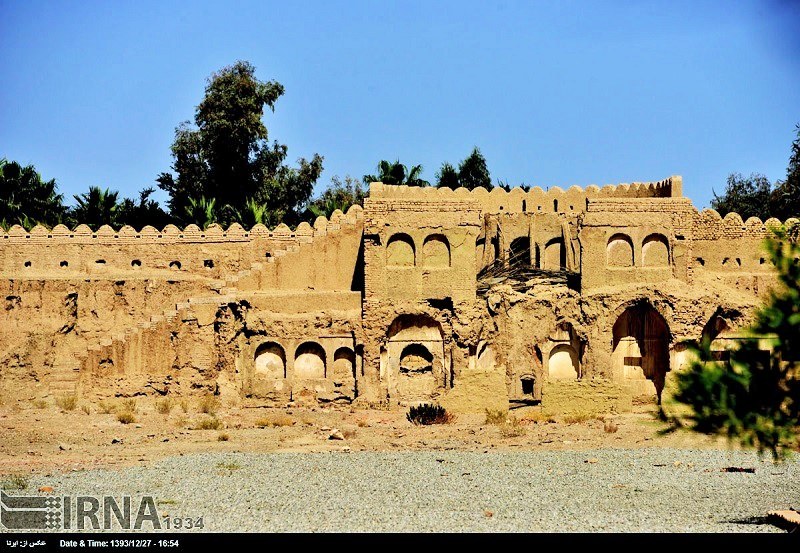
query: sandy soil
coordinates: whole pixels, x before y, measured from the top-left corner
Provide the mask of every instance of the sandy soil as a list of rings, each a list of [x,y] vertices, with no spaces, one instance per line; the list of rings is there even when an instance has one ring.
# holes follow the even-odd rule
[[[168,414],[163,412],[165,405],[154,398],[137,398],[134,406],[121,399],[95,403],[79,402],[70,411],[55,405],[21,401],[0,406],[0,474],[79,470],[90,468],[142,464],[158,458],[197,452],[287,452],[433,450],[479,451],[572,450],[604,448],[666,447],[683,448],[728,448],[727,442],[683,431],[663,436],[658,433],[664,426],[654,419],[655,405],[640,406],[632,413],[574,420],[546,419],[533,406],[511,412],[516,424],[490,424],[484,414],[459,415],[449,424],[416,426],[407,421],[405,409],[389,411],[356,409],[349,407],[266,408],[244,405],[234,408],[224,408],[213,405],[204,407],[201,400],[175,401]],[[127,424],[120,422],[118,414],[134,408],[134,420]],[[220,426],[216,429],[200,429],[204,423]],[[342,439],[330,439],[337,431]]]

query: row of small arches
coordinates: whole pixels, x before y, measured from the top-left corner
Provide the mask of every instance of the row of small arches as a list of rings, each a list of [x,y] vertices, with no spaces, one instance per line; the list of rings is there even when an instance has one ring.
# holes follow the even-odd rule
[[[318,342],[308,341],[299,345],[294,352],[293,363],[293,377],[297,379],[323,379],[328,378],[329,364],[325,350]],[[273,378],[287,378],[287,357],[285,349],[278,342],[270,341],[259,345],[255,353],[255,374]],[[335,350],[332,361],[334,374],[344,376],[355,376],[355,355],[352,349],[345,347],[341,347]]]
[[[624,268],[639,265],[645,267],[667,267],[670,263],[670,252],[668,239],[662,234],[650,234],[642,241],[641,260],[635,259],[633,240],[627,235],[620,232],[610,237],[607,244],[607,265],[611,267]]]
[[[410,235],[403,233],[398,233],[391,236],[386,246],[386,265],[392,267],[412,267],[418,264],[427,267],[442,268],[451,266],[451,255],[449,241],[443,234],[433,234],[426,237],[423,242],[421,259],[418,259],[418,253],[414,240]]]

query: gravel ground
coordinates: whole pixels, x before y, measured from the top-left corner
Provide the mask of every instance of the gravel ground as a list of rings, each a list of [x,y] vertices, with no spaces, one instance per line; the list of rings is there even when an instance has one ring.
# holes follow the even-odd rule
[[[439,452],[355,453],[200,454],[169,458],[148,466],[109,470],[94,470],[32,477],[30,487],[53,486],[57,495],[153,495],[162,511],[174,516],[204,517],[205,531],[325,532],[329,531],[500,532],[536,531],[553,532],[746,532],[779,530],[760,519],[771,509],[800,508],[800,460],[776,466],[750,452],[648,448],[575,451],[500,453]],[[755,467],[755,473],[731,473],[720,470],[727,466]]]

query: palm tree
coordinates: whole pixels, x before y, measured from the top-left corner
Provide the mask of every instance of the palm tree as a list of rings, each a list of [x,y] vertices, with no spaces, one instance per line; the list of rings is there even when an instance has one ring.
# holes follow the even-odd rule
[[[189,204],[186,208],[185,218],[185,222],[189,224],[193,223],[202,229],[206,229],[211,224],[217,221],[216,198],[205,199],[202,195],[199,199],[189,198]]]
[[[363,179],[364,183],[368,185],[372,182],[381,182],[385,184],[396,185],[421,186],[431,186],[428,181],[421,179],[421,174],[423,169],[422,165],[411,166],[410,171],[407,166],[402,164],[397,159],[394,163],[386,160],[381,160],[377,167],[378,171],[378,175],[364,175]]]
[[[71,214],[75,224],[86,224],[95,230],[103,225],[116,225],[116,216],[118,209],[118,192],[107,189],[104,190],[98,187],[92,186],[87,193],[73,196],[77,204],[72,210]]]
[[[55,180],[44,181],[33,165],[23,166],[16,162],[10,162],[4,158],[0,160],[0,225],[4,222],[6,226],[19,223],[27,228],[39,222],[52,227],[61,221],[66,211],[63,205],[63,196],[57,193],[57,186]]]
[[[269,210],[267,205],[260,203],[253,198],[248,198],[242,210],[235,210],[234,219],[246,229],[250,229],[257,224],[269,225]]]

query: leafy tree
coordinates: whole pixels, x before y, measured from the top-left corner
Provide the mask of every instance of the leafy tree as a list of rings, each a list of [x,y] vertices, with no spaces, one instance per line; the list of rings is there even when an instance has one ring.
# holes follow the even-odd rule
[[[800,216],[800,123],[796,127],[796,138],[792,144],[792,150],[787,171],[787,176],[785,180],[777,183],[770,199],[770,210],[772,215],[784,220],[790,217],[796,217]]]
[[[160,229],[171,222],[171,218],[160,206],[157,201],[150,199],[150,196],[156,191],[151,186],[140,191],[139,195],[138,204],[134,199],[126,198],[117,206],[115,221],[118,226],[129,225],[139,230],[148,225]]]
[[[285,165],[288,149],[286,145],[268,141],[268,131],[262,120],[265,106],[274,111],[275,103],[284,92],[284,87],[276,81],[262,82],[255,78],[255,68],[248,62],[240,61],[213,74],[209,79],[202,102],[197,106],[193,128],[187,121],[177,127],[172,148],[174,173],[161,173],[157,179],[158,186],[170,194],[169,206],[173,215],[182,219],[193,198],[196,206],[200,198],[215,198],[218,214],[225,224],[235,219],[236,211],[243,209],[249,199],[267,207],[271,219],[286,220],[297,219],[298,210],[310,199],[314,184],[321,175],[323,158],[316,153],[311,160],[299,158],[297,169]]]
[[[438,188],[446,187],[448,188],[455,189],[460,186],[459,181],[458,173],[454,167],[448,162],[444,162],[436,176]]]
[[[323,215],[329,218],[336,209],[346,212],[353,205],[363,205],[363,201],[366,194],[366,190],[358,180],[348,175],[342,180],[335,174],[331,179],[331,184],[321,195],[309,204],[308,209],[310,216],[314,218]]]
[[[422,164],[413,166],[409,169],[406,165],[401,164],[398,159],[394,162],[390,162],[386,160],[381,160],[377,166],[378,172],[376,175],[364,175],[362,180],[367,187],[371,182],[382,182],[382,184],[416,186],[425,187],[430,186],[429,182],[421,178],[421,174],[423,170]]]
[[[448,187],[454,189],[460,187],[464,187],[472,191],[479,186],[491,191],[493,187],[486,161],[479,148],[475,147],[470,154],[459,165],[457,173],[452,165],[445,161],[437,175],[437,187]]]
[[[478,187],[482,187],[488,190],[492,190],[492,183],[485,158],[476,146],[467,158],[460,163],[459,168],[459,184],[467,189],[472,190]]]
[[[73,196],[77,204],[70,212],[70,217],[75,224],[86,224],[95,230],[104,225],[117,226],[116,217],[119,209],[118,200],[118,192],[91,186],[87,192],[80,195]]]
[[[715,192],[710,206],[724,216],[731,212],[736,212],[745,220],[754,216],[766,220],[770,213],[770,199],[772,192],[772,186],[768,178],[762,174],[754,173],[745,179],[740,173],[731,173],[728,177],[725,191],[722,196],[717,196]]]
[[[0,225],[7,227],[16,224],[21,224],[29,229],[38,222],[51,227],[61,222],[67,209],[63,206],[63,196],[57,193],[57,185],[54,179],[45,181],[32,165],[23,166],[16,162],[7,160],[3,157],[0,161]]]
[[[218,221],[218,212],[216,200],[215,198],[208,199],[202,196],[197,199],[193,198],[189,198],[189,202],[185,209],[183,220],[186,224],[196,224],[200,229],[205,229],[210,225]]]
[[[764,306],[757,311],[755,323],[751,327],[753,336],[768,337],[773,345],[772,355],[759,350],[758,340],[746,340],[729,352],[729,362],[717,361],[711,351],[711,337],[707,336],[693,350],[698,360],[686,371],[677,374],[676,400],[688,406],[687,412],[674,414],[661,413],[663,418],[671,423],[669,431],[684,426],[698,432],[724,435],[747,446],[756,447],[760,453],[769,450],[776,459],[783,457],[791,448],[800,445],[797,440],[800,427],[800,265],[795,261],[800,255],[799,230],[797,226],[787,231],[779,228],[774,239],[767,240],[767,249],[779,277],[779,287],[773,290]]]

